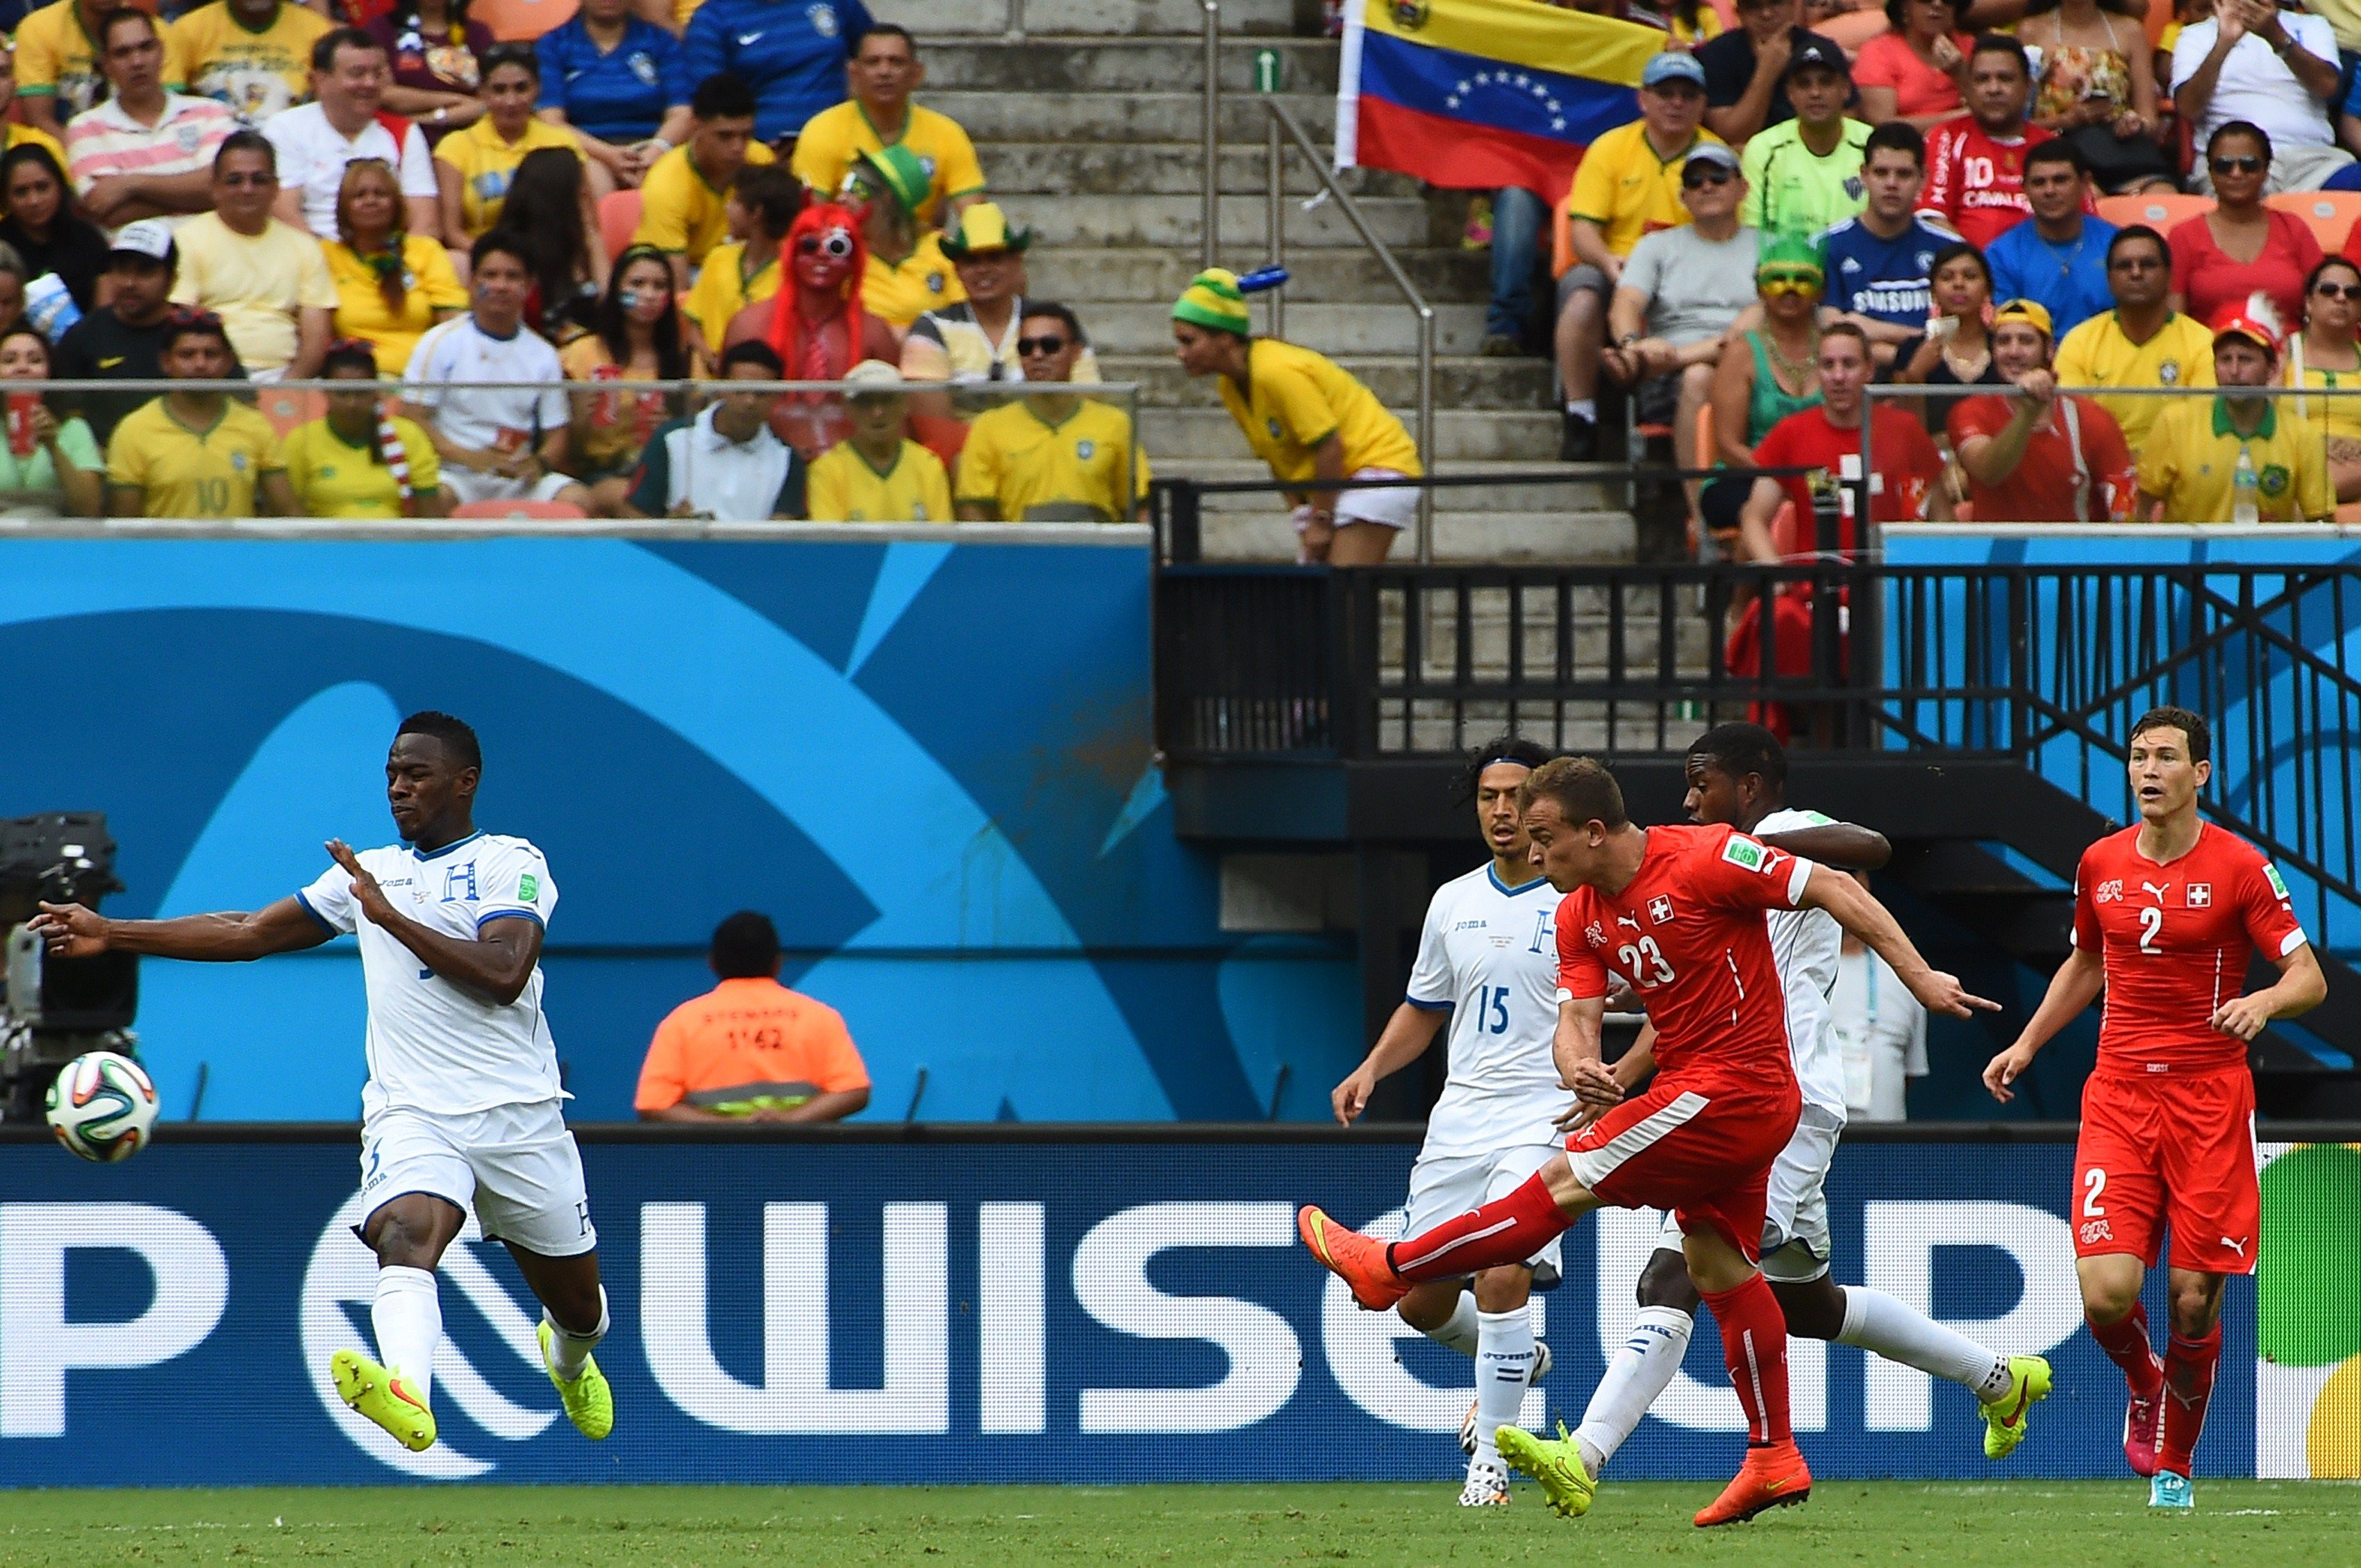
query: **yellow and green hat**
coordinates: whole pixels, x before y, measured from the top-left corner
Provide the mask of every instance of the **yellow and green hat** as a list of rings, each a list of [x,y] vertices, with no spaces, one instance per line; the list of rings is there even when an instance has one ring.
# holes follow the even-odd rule
[[[1026,251],[1037,237],[1033,228],[1011,226],[1003,210],[996,203],[984,202],[972,204],[960,214],[954,230],[944,236],[940,246],[946,256],[958,262],[979,255]]]
[[[1172,308],[1172,319],[1213,330],[1233,333],[1243,336],[1250,334],[1250,314],[1235,274],[1225,269],[1214,268],[1199,272]]]
[[[901,145],[897,144],[862,153],[859,159],[864,173],[873,174],[874,180],[907,213],[915,214],[928,200],[931,188],[931,178],[919,158]]]

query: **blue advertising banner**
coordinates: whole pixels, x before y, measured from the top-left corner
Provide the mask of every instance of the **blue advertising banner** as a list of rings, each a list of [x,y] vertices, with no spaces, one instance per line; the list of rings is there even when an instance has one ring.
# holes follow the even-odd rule
[[[1415,1145],[1379,1137],[1158,1141],[1072,1136],[714,1141],[592,1133],[583,1148],[615,1329],[598,1354],[617,1391],[616,1431],[594,1446],[567,1425],[538,1361],[534,1305],[507,1255],[471,1227],[441,1271],[446,1337],[433,1382],[442,1442],[414,1455],[341,1407],[327,1376],[333,1350],[368,1345],[374,1261],[346,1228],[360,1217],[353,1140],[165,1141],[122,1167],[91,1167],[25,1142],[0,1147],[0,1472],[14,1485],[369,1484],[420,1480],[690,1482],[1432,1480],[1457,1485],[1456,1428],[1471,1397],[1472,1364],[1354,1304],[1295,1243],[1294,1207],[1316,1200],[1349,1222],[1395,1223]],[[2049,1355],[2058,1386],[2004,1468],[1987,1464],[1970,1394],[1842,1346],[1791,1345],[1795,1426],[1822,1477],[2122,1476],[2123,1379],[2081,1331],[2069,1233],[2070,1144],[1849,1141],[1829,1184],[1839,1279],[1872,1284],[1999,1348]],[[1567,1236],[1564,1282],[1534,1309],[1556,1365],[1522,1411],[1528,1424],[1576,1418],[1634,1313],[1632,1285],[1656,1238],[1653,1215],[1607,1210]],[[1726,1476],[1743,1427],[1713,1332],[1702,1323],[1681,1376],[1614,1465],[1622,1478]],[[2251,1281],[2233,1281],[2202,1471],[2254,1475],[2256,1308]],[[152,1400],[159,1375],[205,1398]]]

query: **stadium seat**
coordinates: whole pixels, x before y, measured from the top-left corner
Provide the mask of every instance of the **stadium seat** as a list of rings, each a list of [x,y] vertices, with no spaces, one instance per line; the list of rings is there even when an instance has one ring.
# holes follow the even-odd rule
[[[585,519],[588,515],[577,507],[566,502],[523,499],[466,502],[455,507],[449,515],[456,519],[531,520],[572,521]]]
[[[578,0],[476,0],[468,8],[468,20],[482,22],[497,41],[529,42],[565,25],[578,10]]]
[[[2318,192],[2287,192],[2265,197],[2266,206],[2294,215],[2307,224],[2325,254],[2335,255],[2342,250],[2356,222],[2361,222],[2361,192],[2325,191]]]
[[[260,410],[270,422],[276,433],[283,438],[300,425],[322,416],[325,409],[319,394],[309,391],[274,389],[266,389],[258,398]]]
[[[2168,236],[2172,228],[2187,219],[2211,212],[2215,204],[2212,197],[2167,192],[2100,198],[2096,204],[2098,215],[2118,227],[2144,225]]]
[[[601,238],[610,263],[628,247],[639,225],[642,213],[642,192],[636,189],[616,191],[600,199],[598,212]]]

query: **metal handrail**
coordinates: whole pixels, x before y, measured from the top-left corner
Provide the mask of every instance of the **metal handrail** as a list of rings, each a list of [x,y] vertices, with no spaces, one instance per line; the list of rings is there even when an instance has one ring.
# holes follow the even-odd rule
[[[1202,153],[1202,267],[1211,269],[1219,264],[1219,239],[1220,69],[1220,0],[1202,0],[1203,13]]]
[[[1263,105],[1305,159],[1326,192],[1378,260],[1418,319],[1417,444],[1422,464],[1431,471],[1435,465],[1433,373],[1435,313],[1390,249],[1376,233],[1291,112],[1274,97],[1264,97]],[[1434,544],[1433,488],[1422,488],[1419,500],[1417,560],[1420,565],[1433,565]],[[1275,254],[1283,226],[1283,182],[1274,171],[1269,181],[1270,206],[1268,225]]]

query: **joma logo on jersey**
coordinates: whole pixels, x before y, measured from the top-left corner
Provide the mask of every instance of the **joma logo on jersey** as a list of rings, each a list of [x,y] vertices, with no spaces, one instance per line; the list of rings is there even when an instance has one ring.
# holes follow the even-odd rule
[[[2192,883],[2186,885],[2185,906],[2191,909],[2211,908],[2213,890],[2209,883]]]
[[[1453,927],[1454,932],[1487,929],[1488,925],[1486,920],[1478,918],[1458,921]]]

